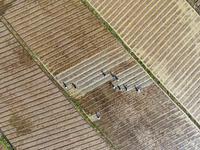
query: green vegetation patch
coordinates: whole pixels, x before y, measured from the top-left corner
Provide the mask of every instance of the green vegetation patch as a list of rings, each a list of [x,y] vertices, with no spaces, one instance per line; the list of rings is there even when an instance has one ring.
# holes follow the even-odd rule
[[[13,150],[12,146],[11,145],[4,135],[3,136],[0,132],[0,142],[4,145],[7,150]]]

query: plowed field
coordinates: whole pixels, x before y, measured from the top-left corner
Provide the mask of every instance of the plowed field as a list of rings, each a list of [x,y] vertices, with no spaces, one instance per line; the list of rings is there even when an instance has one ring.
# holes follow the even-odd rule
[[[180,148],[184,149],[195,148],[199,148],[200,136],[199,130],[179,108],[154,84],[152,80],[142,68],[133,59],[111,33],[108,32],[103,25],[81,1],[76,0],[62,1],[36,1],[32,2],[28,1],[15,1],[12,5],[5,13],[3,17],[10,23],[19,35],[45,66],[61,86],[67,86],[66,91],[73,97],[75,102],[81,107],[88,116],[101,131],[113,144],[116,149],[176,149]],[[116,1],[110,1],[108,8],[113,5]],[[111,74],[111,73],[120,79],[118,82]],[[115,86],[115,90],[111,87],[110,81]],[[95,113],[101,117],[99,121]],[[101,7],[102,11],[105,8]],[[108,76],[105,77],[103,73]]]
[[[159,0],[98,0],[87,0],[96,10],[111,26],[122,39],[131,49],[135,53],[163,84],[183,105],[199,123],[200,121],[200,56],[200,41],[199,37],[200,31],[200,17],[194,9],[184,0],[167,0],[165,1]],[[198,7],[199,1],[195,1]]]
[[[0,127],[13,146],[17,149],[38,149],[84,149],[109,149],[105,143],[93,129],[62,94],[54,84],[34,62],[4,25],[0,21],[0,60],[1,58],[0,67]],[[0,149],[4,149],[0,144]]]

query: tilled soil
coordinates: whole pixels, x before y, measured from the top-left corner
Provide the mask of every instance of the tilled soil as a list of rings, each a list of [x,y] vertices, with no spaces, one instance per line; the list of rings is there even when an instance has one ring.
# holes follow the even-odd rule
[[[117,6],[113,3],[117,3],[117,1],[92,1],[88,0],[88,1],[100,15],[104,20],[108,22],[125,43],[143,62],[149,69],[162,83],[187,109],[196,120],[197,122],[200,121],[198,115],[192,111],[194,107],[198,113],[200,109],[196,104],[200,102],[198,98],[199,92],[188,92],[192,89],[197,90],[195,82],[193,84],[189,81],[195,81],[193,80],[199,81],[200,77],[190,78],[191,74],[195,75],[199,73],[196,69],[199,65],[198,60],[199,62],[200,48],[199,50],[200,16],[192,7],[193,6],[197,11],[200,6],[200,0],[191,0],[192,6],[186,0],[173,0],[161,1],[153,0],[149,1],[141,0],[142,1],[137,0],[123,1]],[[113,6],[109,6],[112,2]],[[185,85],[189,88],[184,88]]]
[[[14,9],[8,9],[4,15],[5,19],[10,22],[16,31],[34,53],[60,84],[70,95],[100,130],[113,144],[116,149],[160,149],[169,148],[174,149],[183,148],[187,149],[198,146],[200,139],[199,131],[196,127],[178,107],[153,83],[151,78],[147,74],[133,59],[116,39],[113,35],[108,32],[103,25],[82,2],[78,0],[69,1],[38,1],[32,2],[18,1],[12,8]],[[98,149],[107,148],[104,144],[88,125],[81,121],[75,110],[60,97],[58,89],[53,85],[41,74],[35,69],[34,73],[26,76],[27,80],[20,84],[17,80],[12,86],[6,85],[10,91],[18,91],[16,98],[8,99],[9,104],[15,109],[19,106],[24,108],[29,107],[34,113],[27,111],[27,116],[21,119],[22,123],[28,117],[26,125],[33,127],[29,132],[34,133],[33,139],[22,137],[19,141],[28,148],[34,148],[37,143],[41,149],[47,148],[48,149],[59,148],[63,145],[65,149],[81,149],[88,148],[87,142],[93,144],[89,149]],[[190,13],[189,8],[182,0],[175,2],[171,0],[165,2],[157,1],[145,1],[133,0],[121,1],[121,6],[117,6],[118,1],[98,1],[90,0],[101,14],[112,20],[110,23],[120,34],[118,34],[130,41],[129,45],[136,47],[135,52],[148,62],[151,62],[150,56],[157,50],[159,50],[171,43],[181,34],[181,30],[196,21],[191,21],[191,17],[195,15]],[[13,127],[6,127],[9,118],[5,109],[2,111],[5,118],[3,123],[9,137],[13,131]],[[26,90],[18,90],[17,86],[21,87],[24,83],[28,82],[31,86],[27,102],[26,99]],[[110,72],[120,78],[120,82],[111,76]],[[47,110],[43,108],[47,105],[49,99],[52,102]],[[38,120],[39,124],[37,127],[31,119]],[[115,13],[115,8],[119,8],[123,13]],[[17,135],[10,139],[17,143]],[[111,88],[110,81],[115,85],[115,89]],[[4,96],[10,95],[4,89]],[[49,139],[46,143],[41,141],[41,139]],[[37,104],[41,104],[41,106],[37,112]],[[21,110],[16,110],[15,114],[20,114]],[[99,121],[95,113],[102,117]],[[18,127],[16,120],[12,125]],[[53,109],[54,114],[50,113],[49,109]],[[156,57],[153,61],[154,64],[159,57]],[[126,86],[130,89],[128,92],[124,86]],[[114,18],[109,17],[113,14],[115,14]],[[116,86],[119,84],[122,91]],[[66,122],[70,123],[64,128]],[[5,66],[11,66],[8,62]],[[43,134],[43,128],[45,128],[45,134]],[[65,136],[69,143],[64,140]],[[152,11],[156,13],[147,14]],[[144,53],[148,49],[148,54]],[[17,102],[22,100],[22,104]],[[56,137],[49,136],[48,133]],[[40,118],[41,113],[44,117]],[[188,28],[187,31],[193,31]],[[103,72],[107,75],[105,78]],[[25,129],[29,128],[24,125]],[[156,55],[161,54],[156,52]],[[17,63],[17,56],[15,60]]]
[[[82,148],[89,149],[94,149],[98,148],[103,149],[109,149],[108,145],[101,138],[77,111],[74,107],[59,90],[55,85],[38,66],[25,51],[23,48],[6,28],[1,21],[0,23],[1,33],[0,42],[0,56],[2,61],[0,64],[0,121],[1,119],[0,127],[3,132],[15,149],[78,149]],[[0,149],[4,150],[5,148],[0,145]]]

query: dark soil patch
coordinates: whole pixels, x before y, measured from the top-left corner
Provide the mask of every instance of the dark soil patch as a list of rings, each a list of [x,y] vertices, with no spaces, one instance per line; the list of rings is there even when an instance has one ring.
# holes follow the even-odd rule
[[[15,51],[19,57],[20,61],[20,64],[25,65],[31,62],[32,60],[31,56],[21,48],[22,49],[16,49]]]
[[[12,115],[8,121],[9,121],[10,125],[16,129],[16,131],[15,131],[17,135],[25,135],[30,133],[31,131],[30,126],[32,126],[30,122],[30,120],[28,120],[28,119],[21,116],[16,115],[18,114],[13,114],[15,115]]]

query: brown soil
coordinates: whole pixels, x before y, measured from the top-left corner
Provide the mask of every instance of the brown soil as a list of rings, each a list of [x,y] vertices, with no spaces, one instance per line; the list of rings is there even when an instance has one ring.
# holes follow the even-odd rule
[[[111,37],[108,39],[106,39],[108,40],[101,43],[98,44],[100,45],[95,45],[91,47],[90,46],[91,50],[95,50],[91,52],[93,53],[86,54],[88,55],[84,55],[80,54],[82,55],[81,59],[80,56],[77,60],[73,61],[72,59],[73,63],[71,63],[67,65],[66,66],[66,62],[69,62],[69,60],[67,60],[63,62],[58,64],[59,65],[54,66],[54,68],[49,70],[51,71],[56,71],[53,74],[55,76],[60,73],[67,69],[68,69],[85,60],[102,51],[107,47],[108,47],[108,44],[113,44],[113,38]],[[53,69],[57,69],[58,67],[61,69],[55,70],[57,71],[53,70]],[[62,68],[60,68],[61,66]]]
[[[130,59],[126,61],[121,63],[118,65],[112,68],[108,71],[105,73],[108,74],[111,72],[117,75],[118,73],[122,72],[135,65],[137,63],[134,61],[132,60],[134,59]]]
[[[21,47],[21,49],[17,49],[16,51],[18,56],[19,56],[20,62],[22,65],[25,65],[31,62],[32,60],[32,59],[28,53],[27,55],[27,51],[26,53]]]
[[[78,102],[82,108],[89,116],[94,114],[97,112],[101,117],[101,121],[94,121],[95,125],[101,130],[113,141],[114,145],[118,148],[117,145],[121,144],[126,141],[133,142],[135,147],[140,146],[145,146],[140,141],[147,135],[153,139],[156,135],[154,131],[158,126],[153,129],[150,128],[149,122],[157,117],[161,120],[158,116],[166,113],[175,108],[175,106],[168,101],[168,99],[156,85],[151,85],[142,90],[139,95],[134,89],[129,92],[116,90],[112,89],[108,80],[108,82],[85,94],[85,96],[80,100]],[[164,136],[163,131],[158,136]],[[125,146],[124,144],[121,148]]]
[[[25,118],[22,117],[17,115],[18,114],[15,114],[11,116],[9,120],[8,120],[12,127],[13,127],[17,130],[15,131],[17,135],[24,135],[30,133],[31,133],[30,125],[31,127],[32,125],[32,124],[28,122],[30,122],[29,119]]]

